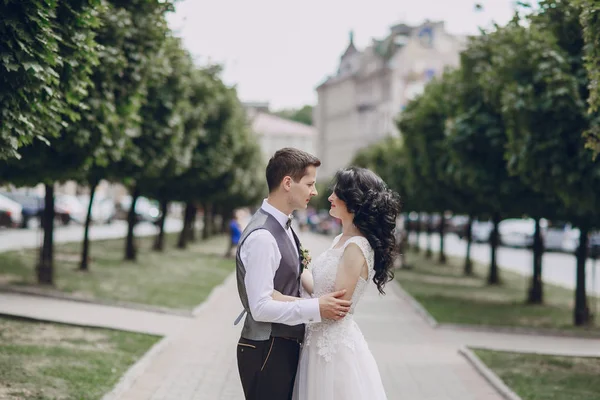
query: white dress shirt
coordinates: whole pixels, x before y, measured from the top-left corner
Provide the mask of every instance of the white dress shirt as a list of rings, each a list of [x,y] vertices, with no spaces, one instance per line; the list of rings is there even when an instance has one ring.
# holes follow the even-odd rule
[[[272,295],[274,288],[274,277],[281,261],[281,255],[275,237],[265,229],[258,229],[250,234],[242,244],[240,250],[240,256],[245,268],[246,273],[244,281],[251,315],[256,321],[278,323],[292,326],[304,323],[321,321],[318,298],[310,299],[300,299],[293,302],[283,302],[273,300]],[[270,214],[284,227],[289,217],[271,205],[264,199],[261,209]],[[297,254],[298,250],[290,227],[286,232]]]

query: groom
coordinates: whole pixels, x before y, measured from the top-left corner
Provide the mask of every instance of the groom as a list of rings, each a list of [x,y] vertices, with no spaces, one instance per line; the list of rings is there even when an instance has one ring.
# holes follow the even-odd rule
[[[300,275],[302,271],[300,243],[291,226],[291,215],[294,210],[305,209],[310,199],[318,193],[315,186],[317,169],[321,163],[317,158],[303,151],[292,148],[285,148],[276,152],[269,162],[265,172],[270,195],[254,215],[242,234],[236,256],[237,285],[241,301],[247,314],[237,349],[238,368],[246,400],[291,400],[300,351],[300,345],[304,337],[305,323],[320,322],[322,318],[338,320],[349,311],[350,302],[341,299],[345,291],[328,294],[319,298],[298,300],[293,302],[281,302],[273,300],[272,293],[276,290],[287,296],[300,297]]]

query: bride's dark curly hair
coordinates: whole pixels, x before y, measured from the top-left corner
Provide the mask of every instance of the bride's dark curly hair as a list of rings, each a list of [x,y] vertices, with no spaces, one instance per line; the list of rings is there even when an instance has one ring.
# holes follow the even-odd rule
[[[375,274],[373,280],[381,294],[385,294],[383,289],[386,283],[394,278],[393,263],[398,249],[396,243],[394,232],[396,225],[396,220],[401,210],[401,204],[399,195],[388,188],[384,181],[375,173],[367,169],[355,167],[351,167],[337,172],[332,184],[333,190],[337,197],[345,203],[349,212],[354,214],[353,223],[369,242],[375,253],[374,262]]]

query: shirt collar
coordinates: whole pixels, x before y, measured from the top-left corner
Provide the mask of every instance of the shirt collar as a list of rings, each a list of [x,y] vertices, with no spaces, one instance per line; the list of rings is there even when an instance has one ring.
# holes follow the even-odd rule
[[[262,204],[261,209],[267,212],[273,216],[281,225],[281,226],[285,229],[289,216],[285,214],[270,204],[267,199],[264,199]]]

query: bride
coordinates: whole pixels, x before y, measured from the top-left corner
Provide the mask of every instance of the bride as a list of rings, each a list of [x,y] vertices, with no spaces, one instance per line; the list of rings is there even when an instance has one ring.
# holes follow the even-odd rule
[[[308,324],[300,357],[293,395],[293,400],[377,400],[386,398],[377,365],[360,330],[353,317],[354,310],[364,293],[369,281],[373,281],[380,293],[384,294],[384,285],[393,278],[392,265],[396,248],[394,236],[395,222],[400,210],[400,202],[397,194],[388,189],[382,179],[370,170],[352,167],[338,172],[334,180],[334,188],[329,200],[331,204],[330,214],[342,221],[342,234],[336,237],[329,249],[318,257],[301,276],[305,296],[317,296],[346,288],[344,299],[353,301],[350,312],[339,321],[327,320],[317,323]],[[294,301],[298,299],[273,292],[274,299],[284,301]]]

